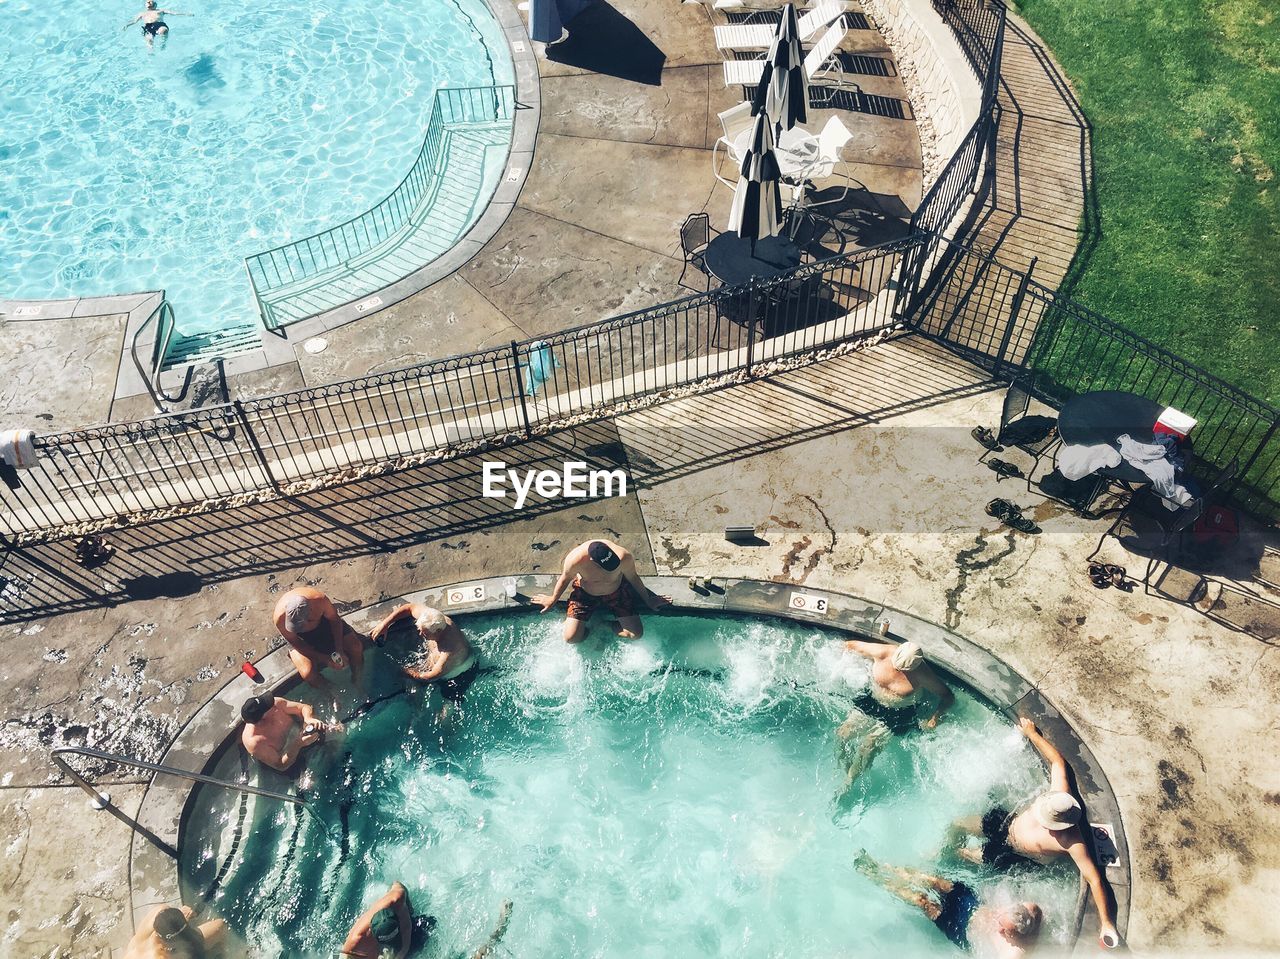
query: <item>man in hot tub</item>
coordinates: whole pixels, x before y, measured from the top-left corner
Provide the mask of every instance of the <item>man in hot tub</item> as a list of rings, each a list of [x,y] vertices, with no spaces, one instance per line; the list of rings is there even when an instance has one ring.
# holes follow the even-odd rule
[[[445,702],[440,714],[441,719],[447,718],[450,704],[461,710],[465,693],[479,673],[477,657],[462,631],[452,619],[436,608],[421,603],[407,603],[399,606],[374,627],[370,635],[375,644],[382,645],[392,624],[402,619],[412,618],[421,644],[400,667],[409,679],[437,685]]]
[[[568,643],[578,643],[587,636],[589,618],[600,608],[606,608],[615,618],[611,625],[617,635],[629,639],[642,637],[644,629],[637,606],[642,603],[652,611],[670,605],[672,599],[652,592],[642,581],[631,553],[619,545],[606,540],[594,540],[575,547],[566,556],[561,573],[550,594],[534,596],[533,600],[545,612],[553,607],[566,587],[572,584],[563,636]]]

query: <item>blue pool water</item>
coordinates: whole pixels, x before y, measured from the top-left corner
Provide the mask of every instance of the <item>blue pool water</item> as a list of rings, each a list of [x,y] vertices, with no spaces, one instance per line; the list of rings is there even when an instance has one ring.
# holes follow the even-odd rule
[[[428,957],[467,955],[489,934],[504,899],[514,904],[502,955],[524,957],[786,957],[958,955],[926,919],[857,875],[851,862],[860,847],[889,863],[935,868],[948,823],[995,800],[1015,805],[1045,787],[1045,772],[1018,732],[1001,716],[965,691],[939,729],[894,740],[856,784],[846,806],[832,804],[841,777],[832,737],[869,672],[832,634],[801,626],[728,618],[654,617],[644,640],[628,644],[598,635],[579,648],[565,645],[551,618],[485,616],[464,622],[489,669],[472,686],[461,722],[443,730],[419,697],[395,696],[351,724],[344,742],[328,743],[304,779],[317,804],[315,818],[266,801],[241,808],[228,794],[199,794],[183,838],[183,870],[190,904],[212,891],[211,907],[267,956],[330,956],[362,906],[398,879],[408,887],[415,908],[438,919]],[[1078,887],[1069,867],[1000,876],[949,864],[946,874],[967,878],[986,898],[1029,897],[1043,904],[1051,935],[1065,942]],[[389,683],[385,660],[375,653],[375,686]],[[238,752],[224,759],[223,772],[240,769]]]
[[[73,0],[53,7],[25,0],[0,0],[0,262],[5,265],[0,296],[42,298],[103,295],[164,288],[174,304],[179,331],[190,334],[257,322],[242,257],[349,219],[386,195],[406,173],[419,150],[435,88],[511,83],[512,67],[501,30],[482,0],[260,0],[175,0],[160,7],[196,15],[168,18],[171,36],[148,50],[138,26],[121,29],[143,6],[142,0]]]

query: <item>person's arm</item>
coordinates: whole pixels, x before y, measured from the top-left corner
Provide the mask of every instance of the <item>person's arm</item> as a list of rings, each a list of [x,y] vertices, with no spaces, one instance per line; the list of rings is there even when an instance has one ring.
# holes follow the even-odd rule
[[[1119,935],[1114,925],[1109,898],[1102,874],[1093,859],[1082,837],[1078,837],[1067,849],[1082,878],[1088,886],[1099,915],[1100,923],[1100,935],[1112,937],[1112,946],[1119,942]]]
[[[407,893],[402,884],[397,881],[393,885],[391,893],[395,896],[392,905],[399,921],[400,937],[401,946],[397,953],[397,959],[406,959],[412,944],[412,918],[409,907]]]
[[[328,658],[337,669],[344,669],[347,665],[346,657],[341,654],[342,642],[345,631],[345,625],[339,613],[330,601],[325,598],[322,616],[329,626],[331,637],[331,644],[334,651]]]
[[[877,660],[889,655],[895,647],[886,643],[850,640],[845,642],[845,648],[868,659]]]
[[[122,27],[122,32],[128,29],[138,22],[142,18],[143,14],[140,13]]]
[[[572,551],[566,557],[560,574],[553,588],[551,593],[532,597],[533,601],[541,606],[541,612],[545,613],[554,606],[573,576],[573,565],[571,561]]]
[[[1070,792],[1067,765],[1061,754],[1040,732],[1031,720],[1025,717],[1019,720],[1019,727],[1026,737],[1050,766],[1050,787],[1053,791]]]
[[[654,593],[643,582],[639,574],[633,557],[629,552],[621,562],[621,570],[624,578],[631,586],[638,596],[644,600],[651,610],[655,610],[671,604],[671,598]]]
[[[383,636],[392,624],[401,619],[412,616],[413,612],[413,604],[406,603],[397,607],[373,628],[370,633],[371,639],[377,640]]]
[[[436,664],[429,668],[420,668],[409,666],[402,667],[405,674],[416,680],[423,681],[433,681],[442,675],[449,660],[448,656],[443,655],[436,658]]]
[[[513,904],[511,900],[506,900],[503,905],[497,925],[486,942],[482,945],[471,955],[470,959],[486,959],[506,932]]]
[[[951,690],[933,671],[927,664],[923,664],[916,672],[920,673],[920,685],[936,697],[936,703],[933,713],[922,724],[924,728],[932,728],[936,727],[943,713],[954,703],[955,697]]]

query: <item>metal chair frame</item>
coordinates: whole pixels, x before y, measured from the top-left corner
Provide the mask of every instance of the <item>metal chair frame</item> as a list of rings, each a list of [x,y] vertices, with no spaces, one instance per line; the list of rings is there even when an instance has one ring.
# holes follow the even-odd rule
[[[684,257],[684,262],[678,285],[695,292],[709,292],[711,287],[711,277],[705,268],[705,252],[715,232],[710,226],[709,215],[705,212],[689,214],[680,229],[681,246]],[[690,265],[695,266],[707,279],[706,288],[701,290],[685,284],[684,279]]]

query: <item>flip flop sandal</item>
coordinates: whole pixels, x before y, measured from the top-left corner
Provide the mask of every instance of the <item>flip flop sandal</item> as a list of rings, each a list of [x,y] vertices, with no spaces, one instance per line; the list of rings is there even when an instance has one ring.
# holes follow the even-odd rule
[[[986,505],[985,510],[988,515],[996,518],[1001,519],[1013,513],[1020,513],[1020,508],[1011,502],[1001,498],[997,498],[992,500]]]
[[[1021,469],[1014,464],[998,459],[994,458],[987,461],[987,466],[997,473],[998,481],[1001,479],[1015,477],[1023,477],[1024,475]]]
[[[1003,451],[1004,447],[999,443],[996,437],[990,429],[986,427],[978,426],[971,429],[971,436],[981,445],[990,451]]]
[[[1094,587],[1100,589],[1110,588],[1112,585],[1112,580],[1106,566],[1101,564],[1090,564],[1088,574],[1091,582]]]
[[[1116,565],[1107,565],[1103,567],[1110,584],[1123,591],[1130,592],[1133,588],[1133,583],[1127,579],[1127,573],[1124,567]]]
[[[1040,528],[1031,520],[1022,515],[1020,510],[1000,518],[1000,521],[1005,525],[1017,531],[1028,533],[1036,533],[1040,532]]]

